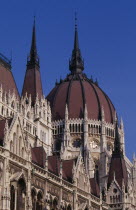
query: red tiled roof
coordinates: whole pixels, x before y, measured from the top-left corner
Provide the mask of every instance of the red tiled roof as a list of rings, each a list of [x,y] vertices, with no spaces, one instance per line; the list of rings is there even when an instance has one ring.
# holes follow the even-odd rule
[[[27,92],[28,97],[30,94],[31,96],[33,105],[34,103],[37,95],[37,93],[40,99],[43,95],[42,85],[41,81],[41,77],[39,67],[34,66],[33,68],[27,68],[24,81],[22,92],[22,96],[25,96]]]
[[[99,197],[100,197],[100,191],[99,186],[95,178],[91,178],[90,181],[91,188],[91,192],[94,196]]]
[[[5,67],[3,62],[1,58],[0,61],[0,86],[2,85],[3,90],[8,93],[10,89],[11,94],[12,93],[14,92],[17,97],[20,98],[18,90],[13,76],[12,72],[10,68]]]
[[[60,172],[60,161],[59,157],[54,155],[55,156],[49,156],[48,159],[48,170],[54,174],[58,176],[59,176]]]
[[[31,148],[32,160],[33,163],[43,168],[44,168],[44,166],[46,159],[46,155],[45,151],[43,147],[33,147],[35,148]]]
[[[88,115],[89,118],[99,120],[101,117],[101,107],[103,106],[105,114],[105,118],[106,122],[112,123],[115,115],[115,109],[112,103],[108,97],[95,83],[90,80],[83,74],[78,74],[80,75],[70,75],[63,81],[54,88],[47,97],[47,98],[50,102],[52,111],[53,119],[54,120],[64,119],[65,115],[65,109],[66,103],[68,104],[69,116],[69,118],[83,118],[84,114],[84,110],[85,104],[87,105]]]
[[[122,157],[112,157],[111,160],[110,168],[109,172],[108,181],[108,188],[109,188],[114,178],[114,172],[115,174],[115,178],[121,188],[122,188],[122,182],[124,179],[125,187],[127,187],[128,178],[126,165],[125,162],[124,158]]]
[[[63,160],[62,165],[62,169],[63,173],[62,174],[63,180],[64,178],[67,182],[68,181],[72,183],[73,177],[73,173],[72,173],[74,162],[75,164],[75,160]]]

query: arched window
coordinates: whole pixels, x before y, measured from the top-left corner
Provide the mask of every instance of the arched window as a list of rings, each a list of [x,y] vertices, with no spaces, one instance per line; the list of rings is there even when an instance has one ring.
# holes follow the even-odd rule
[[[15,191],[14,186],[11,186],[10,191],[10,199],[11,197],[10,202],[10,210],[14,210],[15,208]]]
[[[13,152],[13,143],[14,142],[10,141],[10,151]]]
[[[24,157],[24,148],[22,148],[22,154],[21,155],[23,159]]]
[[[71,205],[68,205],[67,210],[72,210]]]
[[[37,210],[42,210],[43,208],[43,204],[42,199],[43,197],[41,192],[38,192],[37,196],[36,209]]]
[[[14,101],[12,101],[11,106],[14,110],[15,105]]]
[[[18,181],[17,194],[17,209],[22,210],[24,210],[26,205],[26,186],[25,182],[23,178],[22,178]]]
[[[59,209],[57,208],[58,206],[58,202],[56,198],[53,200],[53,208],[51,209],[55,210]]]
[[[36,210],[36,192],[33,188],[31,192],[32,202],[32,210]]]

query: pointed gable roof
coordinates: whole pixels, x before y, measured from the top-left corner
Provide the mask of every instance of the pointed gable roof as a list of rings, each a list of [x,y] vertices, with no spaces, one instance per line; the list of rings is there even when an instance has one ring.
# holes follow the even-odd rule
[[[28,59],[26,72],[23,86],[22,93],[23,98],[26,94],[26,92],[28,96],[31,95],[32,101],[32,105],[34,105],[37,96],[37,94],[40,99],[43,95],[43,92],[41,80],[40,69],[39,62],[39,58],[37,53],[36,40],[35,19],[34,22],[32,36],[32,42],[30,51],[30,55]]]
[[[92,194],[97,197],[100,197],[100,189],[98,184],[95,178],[90,178],[91,191],[91,195]]]
[[[123,152],[121,150],[120,139],[118,131],[118,124],[116,121],[115,135],[114,150],[112,154],[111,160],[109,173],[108,180],[108,188],[109,188],[111,184],[114,179],[114,175],[117,182],[121,188],[122,190],[122,182],[124,181],[126,191],[127,189],[128,178],[127,171],[125,160],[123,154]]]
[[[33,163],[43,168],[44,168],[44,166],[46,159],[46,153],[43,147],[33,147],[35,148],[31,148],[32,160]]]
[[[58,176],[59,176],[60,172],[60,158],[56,155],[51,155],[53,156],[48,156],[48,168],[49,172],[50,172]]]
[[[63,179],[65,179],[67,181],[72,183],[73,179],[73,168],[75,161],[75,159],[71,159],[73,160],[63,160],[62,165],[62,175]]]

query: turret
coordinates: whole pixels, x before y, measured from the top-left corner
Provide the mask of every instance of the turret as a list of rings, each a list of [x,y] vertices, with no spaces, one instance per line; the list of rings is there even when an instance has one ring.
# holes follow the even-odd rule
[[[22,95],[24,98],[27,92],[28,98],[30,94],[31,95],[32,105],[36,104],[35,103],[37,95],[40,100],[43,95],[43,91],[42,87],[40,71],[39,58],[37,53],[36,40],[36,34],[35,23],[35,19],[34,21],[32,36],[32,41],[31,45],[30,54],[27,61],[27,67],[24,82],[22,91]]]
[[[68,113],[68,107],[66,103],[65,112],[65,119],[64,123],[65,121],[64,135],[64,147],[67,147],[69,143],[70,137],[70,133],[68,119],[69,114]]]
[[[127,188],[128,178],[126,165],[123,153],[121,149],[120,136],[119,137],[118,127],[118,123],[116,120],[115,131],[115,135],[114,148],[111,159],[109,174],[108,179],[108,188],[109,188],[114,178],[113,175],[115,173],[116,180],[122,190],[123,185],[122,187],[122,182],[124,179],[125,190],[127,190]]]
[[[125,145],[124,132],[124,125],[123,120],[121,117],[120,124],[120,129],[121,133],[119,134],[121,134],[120,137],[122,138],[120,138],[122,150],[124,155],[125,155]]]

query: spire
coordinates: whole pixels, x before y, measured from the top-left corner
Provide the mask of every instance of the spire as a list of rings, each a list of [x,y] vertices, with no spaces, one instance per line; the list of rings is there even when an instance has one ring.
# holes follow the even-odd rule
[[[34,17],[34,21],[32,33],[32,41],[31,46],[29,59],[28,60],[28,64],[35,65],[35,64],[39,65],[39,60],[37,52],[36,41],[36,32],[35,19],[35,15]]]
[[[118,130],[118,122],[116,119],[115,130],[115,138],[114,145],[113,156],[122,156],[123,153],[122,153],[121,149],[120,138]]]
[[[32,36],[32,40],[30,52],[30,55],[27,62],[27,67],[25,75],[23,87],[22,92],[22,96],[25,97],[26,97],[26,92],[28,97],[31,95],[31,103],[33,107],[37,99],[40,100],[43,96],[43,92],[41,79],[40,70],[38,54],[37,55],[36,38],[35,21],[35,17],[34,20],[33,29]]]
[[[75,33],[74,44],[74,48],[72,52],[72,56],[70,61],[69,62],[69,68],[72,74],[75,74],[82,73],[82,72],[84,69],[84,62],[82,58],[79,46],[78,36],[77,23],[77,18],[75,13]]]

